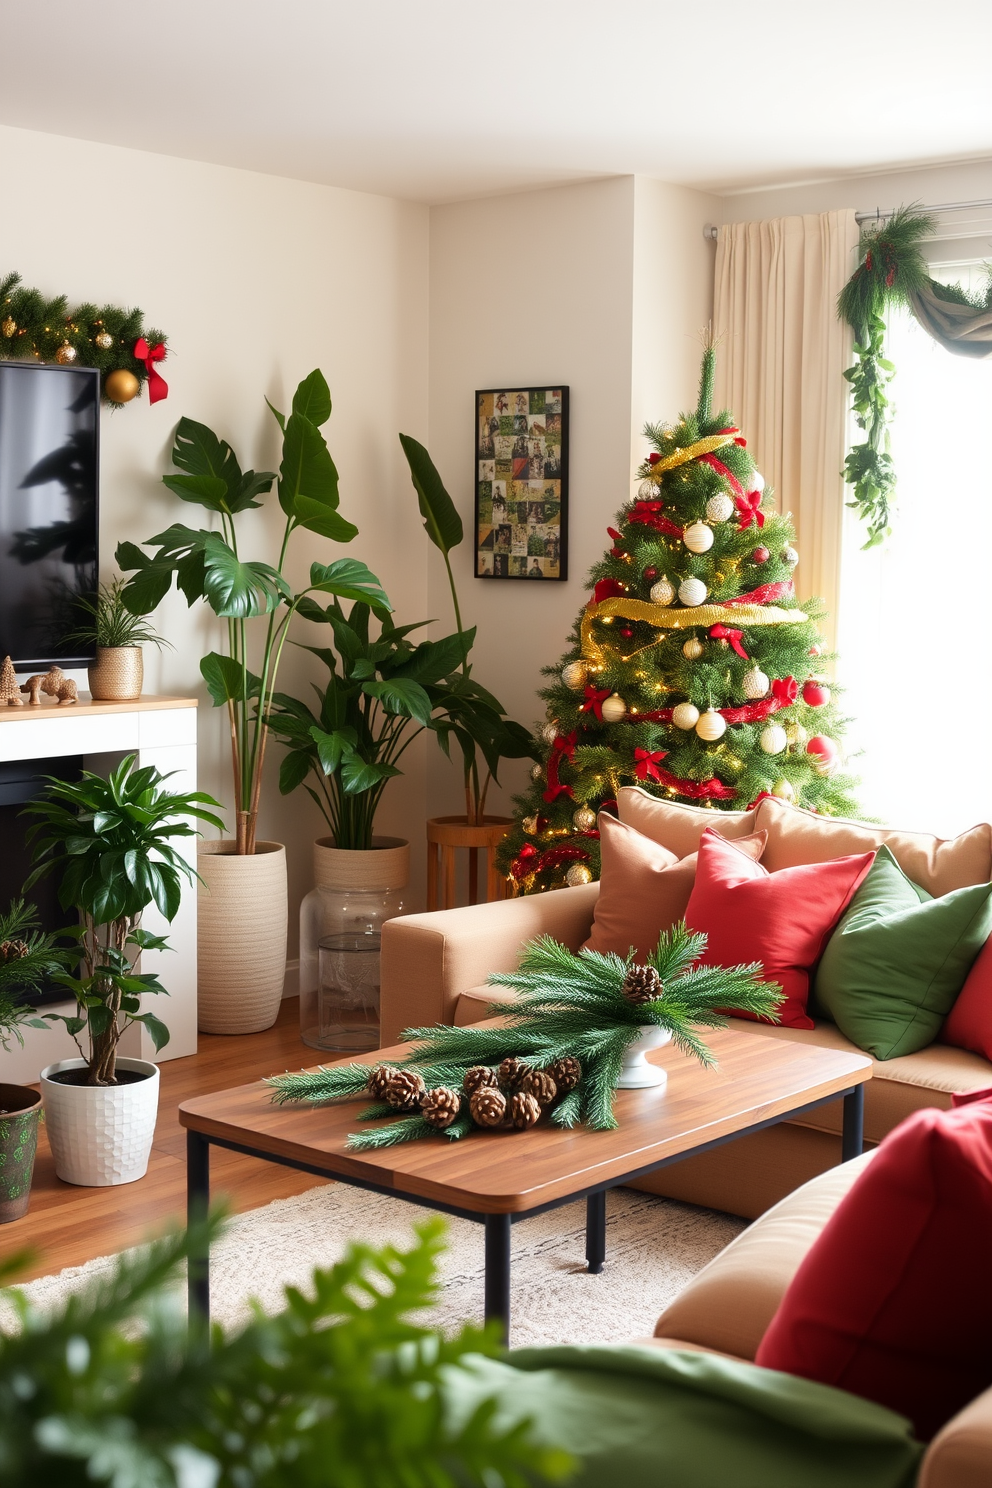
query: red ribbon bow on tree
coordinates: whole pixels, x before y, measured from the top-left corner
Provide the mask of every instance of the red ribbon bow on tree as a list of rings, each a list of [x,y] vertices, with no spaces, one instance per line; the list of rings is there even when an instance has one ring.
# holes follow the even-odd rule
[[[547,768],[548,786],[542,796],[547,803],[553,803],[560,794],[567,794],[574,799],[572,787],[559,781],[558,773],[560,763],[563,758],[570,762],[574,759],[578,731],[573,731],[569,736],[558,735],[554,740]]]
[[[585,701],[580,705],[579,712],[592,712],[599,721],[603,722],[602,704],[610,695],[610,688],[598,689],[592,684],[586,684],[585,691]]]
[[[745,437],[740,437],[738,428],[735,426],[728,426],[717,431],[720,434],[729,434],[739,436],[734,439],[734,443],[741,447],[746,447],[747,441]]]
[[[637,747],[634,752],[636,777],[641,780],[651,779],[656,782],[660,780],[660,772],[658,767],[661,761],[666,757],[667,751],[658,750],[650,751]]]
[[[621,596],[626,592],[623,585],[617,580],[613,578],[605,578],[598,581],[595,586],[592,598],[587,602],[589,606],[595,605],[607,599]]]
[[[718,623],[710,628],[709,634],[711,638],[716,640],[721,639],[727,640],[736,654],[746,660],[750,659],[746,651],[741,644],[743,631],[730,628]]]
[[[530,860],[539,857],[538,850],[530,843],[524,843],[517,857],[512,863],[510,869],[511,875],[518,880],[537,870],[537,864],[531,864]]]
[[[784,678],[774,679],[772,683],[772,695],[780,707],[787,707],[794,703],[798,696],[798,685],[795,678],[790,675]]]
[[[740,529],[745,530],[754,522],[760,530],[765,525],[765,514],[759,510],[762,497],[762,492],[756,490],[736,497],[735,503],[740,519]]]
[[[684,529],[663,513],[663,505],[662,501],[646,500],[638,500],[628,520],[631,524],[646,525],[664,535],[682,538],[684,534]]]
[[[135,359],[144,362],[148,378],[148,389],[149,403],[153,404],[168,397],[168,385],[155,367],[155,363],[164,360],[166,356],[166,349],[164,343],[160,342],[150,349],[145,337],[141,337],[136,342],[133,352]]]

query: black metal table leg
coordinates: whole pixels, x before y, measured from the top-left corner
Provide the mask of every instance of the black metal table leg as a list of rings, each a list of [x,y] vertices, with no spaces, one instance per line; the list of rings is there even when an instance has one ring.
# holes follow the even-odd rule
[[[863,1148],[864,1114],[864,1084],[860,1084],[843,1098],[842,1160],[847,1161],[862,1154]]]
[[[202,1228],[208,1215],[210,1194],[210,1143],[200,1132],[187,1129],[187,1222],[190,1229]],[[191,1326],[197,1325],[206,1328],[209,1323],[209,1243],[204,1235],[202,1242],[188,1258],[188,1314]]]
[[[587,1198],[586,1247],[587,1270],[596,1275],[602,1272],[606,1254],[606,1190],[590,1194]]]
[[[502,1328],[503,1343],[508,1343],[509,1335],[510,1309],[511,1217],[508,1213],[485,1216],[485,1321],[498,1320]]]

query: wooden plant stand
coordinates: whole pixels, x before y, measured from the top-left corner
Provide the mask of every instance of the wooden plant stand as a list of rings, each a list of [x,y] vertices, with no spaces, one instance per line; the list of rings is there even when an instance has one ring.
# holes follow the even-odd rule
[[[482,825],[469,825],[464,815],[429,819],[427,823],[427,910],[455,908],[456,849],[468,848],[469,904],[479,903],[479,853],[485,852],[486,876],[486,891],[483,903],[507,897],[507,883],[496,865],[496,850],[512,826],[512,819],[505,817],[486,817]]]

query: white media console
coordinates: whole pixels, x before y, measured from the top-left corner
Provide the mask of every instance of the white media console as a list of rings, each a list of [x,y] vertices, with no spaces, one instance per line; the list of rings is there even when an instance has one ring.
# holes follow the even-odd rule
[[[155,765],[163,774],[175,772],[168,788],[185,791],[196,789],[196,699],[149,696],[125,703],[99,703],[81,692],[78,704],[60,706],[46,698],[42,706],[0,707],[0,762],[14,762],[84,756],[84,767],[102,773],[128,754],[136,754],[139,765]],[[151,999],[154,1011],[169,1027],[171,1039],[158,1056],[143,1028],[133,1026],[121,1051],[162,1061],[196,1053],[197,1043],[196,882],[184,888],[180,910],[170,928],[153,906],[144,913],[143,925],[157,933],[168,933],[171,951],[142,953],[142,969],[157,972],[170,996]],[[27,1084],[36,1082],[41,1068],[56,1059],[72,1057],[78,1052],[65,1029],[56,1024],[48,1031],[24,1029],[24,1049],[13,1042],[9,1052],[0,1051],[0,1082]],[[197,838],[182,838],[174,844],[195,868]],[[72,1005],[66,1002],[43,1010],[69,1012]]]

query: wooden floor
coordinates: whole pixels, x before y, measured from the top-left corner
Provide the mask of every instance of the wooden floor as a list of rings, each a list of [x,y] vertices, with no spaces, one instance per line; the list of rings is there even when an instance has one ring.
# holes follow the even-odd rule
[[[181,1101],[321,1061],[318,1053],[306,1047],[299,1038],[297,999],[285,1000],[275,1027],[260,1034],[225,1037],[201,1034],[197,1055],[162,1063],[159,1115],[148,1174],[135,1184],[105,1188],[83,1188],[64,1183],[56,1177],[43,1123],[41,1128],[30,1210],[24,1218],[0,1228],[0,1256],[27,1248],[34,1253],[32,1263],[18,1276],[22,1280],[54,1272],[130,1246],[157,1232],[171,1222],[185,1220],[185,1132],[178,1124],[177,1109]],[[241,1211],[305,1191],[323,1180],[214,1148],[211,1160],[212,1190],[216,1197],[226,1195],[232,1210]]]

